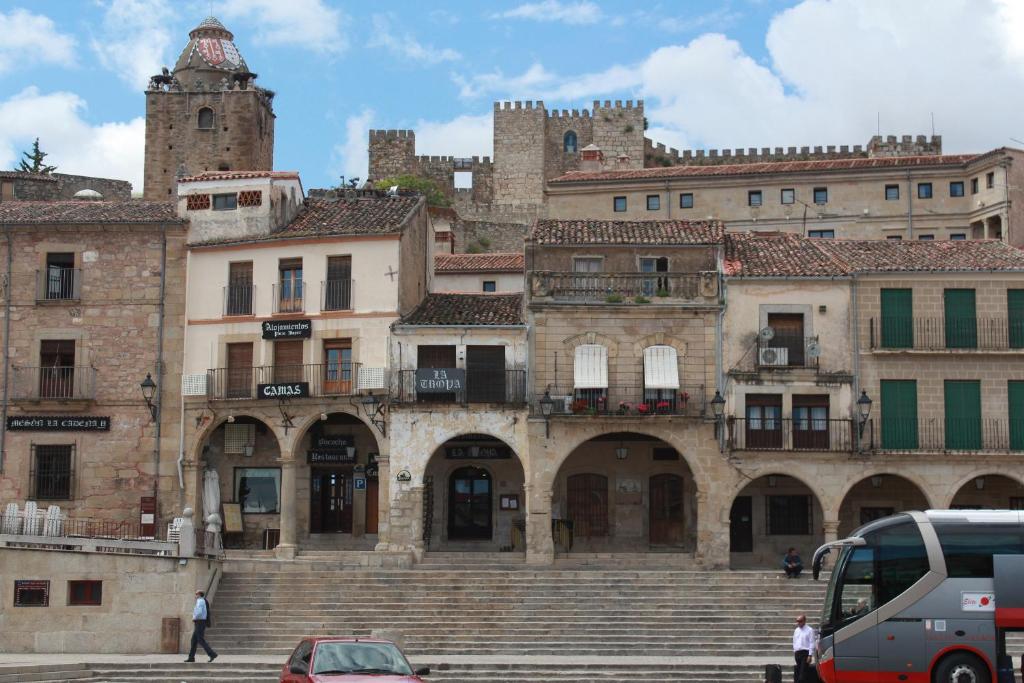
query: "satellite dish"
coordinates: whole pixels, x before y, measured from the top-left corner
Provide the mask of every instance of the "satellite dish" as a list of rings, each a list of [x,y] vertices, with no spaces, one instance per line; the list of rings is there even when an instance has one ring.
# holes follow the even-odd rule
[[[821,354],[821,347],[819,343],[816,339],[811,339],[807,344],[806,349],[807,355],[811,358],[818,358]]]
[[[394,185],[390,187],[388,191],[388,195],[392,197],[398,196],[399,191],[399,187],[398,185]]]
[[[774,338],[775,334],[774,329],[770,326],[766,326],[759,331],[758,336],[762,342],[766,342],[770,341]]]

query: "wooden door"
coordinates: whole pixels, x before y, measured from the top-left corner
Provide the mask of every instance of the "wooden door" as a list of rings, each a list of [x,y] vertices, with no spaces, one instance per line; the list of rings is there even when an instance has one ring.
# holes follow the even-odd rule
[[[368,479],[366,481],[365,499],[366,503],[365,520],[365,534],[374,534],[378,533],[379,509],[379,483],[378,479]]]
[[[609,531],[608,510],[608,479],[605,475],[587,473],[572,475],[567,478],[567,515],[573,526],[573,536],[578,537],[598,537],[607,536]]]
[[[315,533],[352,533],[352,479],[346,471],[320,469],[313,470],[311,492],[311,531]]]
[[[505,346],[468,346],[466,360],[467,368],[467,400],[471,402],[485,402],[500,403],[505,401],[506,394],[505,359]]]
[[[273,382],[278,383],[299,382],[304,381],[303,364],[303,341],[299,340],[275,341],[274,346],[274,363]]]
[[[352,393],[353,372],[351,342],[347,340],[324,340],[324,367],[323,386],[325,395],[348,395]]]
[[[768,324],[775,332],[773,339],[767,343],[767,347],[786,348],[788,352],[788,366],[803,366],[805,345],[804,332],[804,319],[803,314],[768,314]]]
[[[1007,289],[1007,296],[1008,324],[1008,341],[1009,347],[1015,349],[1024,348],[1024,289]]]
[[[752,552],[753,546],[752,501],[752,496],[738,496],[733,502],[730,513],[730,552]]]
[[[1024,381],[1012,380],[1008,382],[1009,448],[1015,451],[1024,450]]]
[[[423,345],[417,347],[417,368],[446,369],[456,368],[456,346],[441,345],[433,346]],[[436,402],[456,402],[456,393],[452,392],[436,393],[417,393],[417,400]],[[409,384],[415,388],[415,377],[410,377]]]
[[[490,540],[492,536],[492,514],[493,504],[491,480],[490,474],[481,468],[465,467],[457,470],[451,475],[449,488],[448,515],[448,535],[450,539]]]
[[[74,382],[75,378],[75,340],[43,340],[40,347],[40,357],[39,394],[41,398],[71,398],[75,396]]]
[[[886,348],[912,348],[914,341],[913,318],[913,290],[908,288],[895,289],[887,288],[881,290],[881,347]]]
[[[980,380],[945,380],[944,385],[945,407],[945,449],[966,450],[977,450],[982,448],[982,426]]]
[[[653,475],[649,481],[650,505],[649,515],[650,533],[650,545],[662,545],[679,546],[683,545],[685,533],[684,514],[684,490],[682,477],[671,473]]]
[[[917,393],[916,380],[880,380],[881,408],[881,440],[883,449],[913,450],[918,448]]]
[[[253,344],[249,343],[233,343],[227,345],[227,376],[226,380],[227,388],[226,394],[227,398],[251,398],[253,394],[252,380],[253,372],[252,364],[253,360]]]
[[[977,338],[976,299],[974,289],[946,289],[944,293],[945,339],[947,348],[977,348]]]

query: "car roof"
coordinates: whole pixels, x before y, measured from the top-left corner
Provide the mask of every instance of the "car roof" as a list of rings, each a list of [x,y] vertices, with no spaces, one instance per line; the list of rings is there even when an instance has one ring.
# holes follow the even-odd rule
[[[379,638],[350,636],[312,636],[304,638],[315,643],[332,642],[347,642],[351,643],[356,642],[395,644],[393,641]]]

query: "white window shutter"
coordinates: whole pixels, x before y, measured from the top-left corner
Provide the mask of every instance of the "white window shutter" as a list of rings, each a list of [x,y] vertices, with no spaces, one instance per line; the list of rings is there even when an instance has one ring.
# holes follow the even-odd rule
[[[674,347],[663,345],[657,345],[644,348],[644,389],[680,389],[677,353]]]
[[[608,389],[607,348],[601,345],[593,344],[585,344],[576,347],[574,361],[574,383],[575,389]]]

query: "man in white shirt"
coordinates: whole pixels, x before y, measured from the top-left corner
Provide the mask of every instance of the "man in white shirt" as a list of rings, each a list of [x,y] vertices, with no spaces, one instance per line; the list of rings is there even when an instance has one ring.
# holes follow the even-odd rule
[[[805,674],[810,664],[810,654],[815,650],[815,630],[806,624],[806,617],[803,613],[796,618],[796,627],[793,634],[793,649],[795,662],[793,683],[803,683],[805,679]]]
[[[205,631],[208,625],[209,613],[209,608],[203,591],[197,589],[196,594],[196,601],[193,612],[193,622],[194,628],[191,640],[191,646],[189,654],[185,662],[194,662],[197,646],[201,645],[209,658],[209,662],[213,662],[218,656],[216,652],[211,649],[205,639]]]

